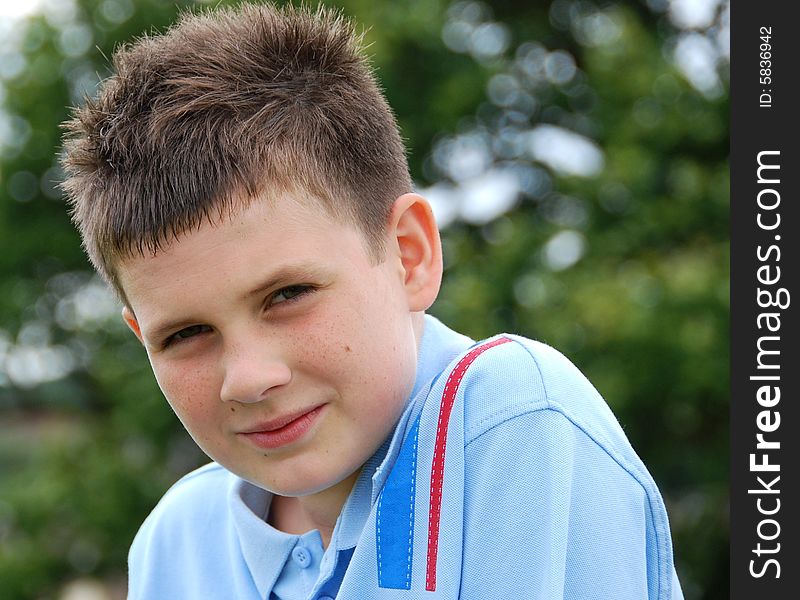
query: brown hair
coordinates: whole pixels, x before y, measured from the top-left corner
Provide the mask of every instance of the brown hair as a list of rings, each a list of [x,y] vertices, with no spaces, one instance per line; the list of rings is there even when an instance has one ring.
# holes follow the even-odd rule
[[[125,301],[114,267],[116,260],[155,252],[183,233],[232,212],[242,199],[282,191],[307,191],[320,201],[331,214],[359,225],[376,259],[380,256],[384,231],[393,200],[412,189],[404,149],[394,117],[374,78],[353,23],[332,10],[248,5],[197,15],[184,14],[166,34],[145,38],[116,51],[113,61],[116,74],[102,83],[97,99],[87,101],[65,124],[64,188],[68,194],[72,215],[92,264]]]

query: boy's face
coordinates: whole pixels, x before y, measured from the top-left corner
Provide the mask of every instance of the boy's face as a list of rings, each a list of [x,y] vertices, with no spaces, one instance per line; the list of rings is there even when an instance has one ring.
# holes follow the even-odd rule
[[[374,265],[357,228],[337,222],[311,201],[286,197],[275,202],[258,199],[219,224],[204,223],[154,256],[129,258],[119,265],[120,278],[133,312],[125,310],[126,319],[145,345],[155,376],[170,405],[199,446],[213,459],[246,480],[280,495],[303,496],[336,486],[358,470],[390,434],[414,385],[420,313],[408,291],[409,277],[399,244],[390,244],[384,262]]]

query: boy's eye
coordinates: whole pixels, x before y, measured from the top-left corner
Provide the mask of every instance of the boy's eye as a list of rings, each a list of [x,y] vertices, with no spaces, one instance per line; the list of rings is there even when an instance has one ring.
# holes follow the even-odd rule
[[[184,328],[167,338],[164,345],[167,346],[175,342],[179,342],[190,338],[202,333],[210,331],[212,329],[207,325],[194,325]]]
[[[270,305],[280,304],[292,301],[303,295],[313,291],[313,287],[306,285],[293,285],[280,289],[271,296],[270,301]]]

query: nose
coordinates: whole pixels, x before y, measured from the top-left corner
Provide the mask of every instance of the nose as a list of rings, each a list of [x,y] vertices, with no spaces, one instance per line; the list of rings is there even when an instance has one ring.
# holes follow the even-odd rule
[[[259,344],[242,345],[230,348],[226,353],[224,360],[224,378],[220,393],[221,400],[226,402],[253,403],[263,400],[271,390],[289,383],[292,377],[291,370],[285,360],[279,357],[276,352],[265,347],[263,341]]]

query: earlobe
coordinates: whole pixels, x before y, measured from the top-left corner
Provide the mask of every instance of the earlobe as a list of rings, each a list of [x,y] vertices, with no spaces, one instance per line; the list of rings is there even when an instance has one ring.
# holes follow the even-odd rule
[[[139,325],[133,312],[126,305],[122,309],[122,315],[123,319],[127,325],[136,336],[139,340],[139,341],[143,343],[143,339]]]
[[[430,204],[419,194],[408,193],[401,196],[394,203],[391,218],[392,232],[397,244],[404,277],[404,285],[410,309],[414,311],[424,311],[432,305],[438,294],[443,271],[441,244],[437,225]]]

